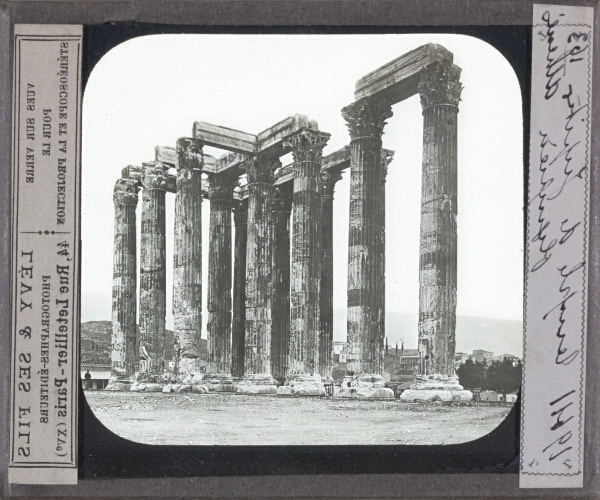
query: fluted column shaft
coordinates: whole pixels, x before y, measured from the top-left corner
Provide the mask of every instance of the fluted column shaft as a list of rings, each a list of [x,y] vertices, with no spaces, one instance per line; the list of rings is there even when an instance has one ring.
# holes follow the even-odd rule
[[[455,377],[454,357],[455,347],[457,268],[457,115],[461,89],[459,81],[460,69],[449,64],[435,64],[426,71],[419,86],[424,120],[421,213],[419,292],[419,346],[421,375]]]
[[[271,367],[272,301],[272,245],[273,233],[272,220],[273,172],[280,163],[277,159],[266,158],[259,155],[246,163],[246,171],[248,178],[248,209],[247,232],[246,277],[246,305],[244,370],[246,378],[272,384]]]
[[[291,320],[288,379],[293,378],[297,375],[308,375],[313,376],[319,373],[320,293],[321,198],[320,187],[320,175],[323,149],[330,135],[308,130],[303,130],[289,139],[285,144],[291,148],[294,158],[292,242],[291,297]]]
[[[273,204],[273,266],[272,341],[271,345],[272,371],[273,376],[280,381],[284,380],[287,374],[289,349],[290,329],[290,217],[292,205],[292,197],[276,188],[274,195]]]
[[[164,367],[166,298],[165,222],[165,206],[166,172],[162,165],[155,163],[145,163],[143,167],[141,180],[143,188],[142,200],[140,271],[140,306],[139,351],[140,355],[139,368],[139,381],[158,382]]]
[[[209,315],[208,322],[208,372],[213,375],[231,375],[231,342],[232,296],[231,292],[232,282],[232,228],[233,184],[231,180],[217,174],[212,174],[209,179],[210,218],[209,239],[208,297],[207,306]]]
[[[347,369],[356,374],[369,374],[382,375],[383,369],[384,331],[382,326],[383,304],[381,300],[383,251],[381,235],[385,230],[385,220],[381,195],[382,137],[385,120],[392,115],[390,105],[382,101],[373,101],[366,99],[355,103],[343,109],[342,114],[347,121],[351,135],[351,174],[350,197],[348,276],[348,346]]]
[[[321,252],[321,274],[320,297],[320,325],[319,360],[320,374],[323,379],[331,379],[332,373],[333,339],[333,213],[334,190],[336,182],[342,178],[341,173],[326,171],[321,174],[322,187],[321,196],[322,207],[321,212],[322,237]]]
[[[241,200],[235,203],[234,214],[235,233],[234,252],[234,272],[233,295],[232,343],[232,359],[231,372],[234,377],[242,377],[244,372],[245,328],[245,311],[246,263],[247,241],[247,201]]]
[[[122,384],[130,385],[134,381],[135,371],[135,354],[137,315],[137,274],[136,211],[139,187],[135,181],[127,179],[120,179],[116,182],[113,199],[115,207],[112,306],[111,372],[109,383],[106,389],[127,389]]]
[[[201,221],[202,195],[201,184],[203,160],[202,153],[202,143],[179,138],[177,145],[178,162],[177,171],[175,207],[173,286],[174,345],[175,351],[175,375],[181,378],[199,371],[200,347],[202,324],[202,269],[201,265],[202,251],[202,225]]]

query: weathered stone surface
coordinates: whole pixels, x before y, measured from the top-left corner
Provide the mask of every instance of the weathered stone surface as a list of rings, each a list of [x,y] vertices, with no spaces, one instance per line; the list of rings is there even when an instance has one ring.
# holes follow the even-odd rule
[[[137,182],[129,179],[120,179],[116,182],[113,198],[115,209],[112,304],[111,374],[106,390],[128,390],[134,381],[135,375],[135,360],[137,313],[137,283],[136,207],[138,202],[139,186]]]
[[[322,160],[322,152],[330,135],[310,130],[303,130],[284,143],[291,148],[294,159],[293,210],[292,238],[291,317],[289,359],[287,385],[296,378],[302,378],[306,375],[319,374],[320,297],[321,271],[320,267],[321,223],[321,210],[320,175]]]
[[[321,172],[321,250],[320,312],[319,366],[321,377],[325,380],[331,380],[332,376],[333,350],[333,205],[335,184],[342,178],[341,171],[328,170]]]
[[[386,98],[392,105],[417,93],[422,72],[437,61],[443,61],[451,64],[454,56],[446,49],[440,45],[430,43],[417,48],[395,59],[366,75],[356,82],[355,99],[357,100],[369,97]]]
[[[251,383],[275,383],[271,373],[272,295],[272,242],[273,236],[272,217],[273,175],[274,170],[281,166],[279,159],[263,155],[259,155],[247,162],[244,166],[248,179],[248,208],[247,231],[246,276],[246,309],[245,334],[244,378]]]
[[[208,294],[207,307],[209,315],[207,328],[208,366],[207,372],[211,377],[220,376],[231,377],[231,342],[232,298],[231,294],[232,280],[232,216],[234,180],[222,174],[212,174],[209,179],[210,185],[209,189],[210,211],[209,246]]]
[[[271,350],[272,374],[278,382],[283,383],[287,374],[289,349],[290,327],[290,218],[292,206],[292,194],[283,188],[278,188],[274,190],[273,207],[273,271],[272,334]]]
[[[248,204],[246,200],[235,201],[234,208],[235,240],[234,247],[234,272],[233,295],[232,343],[232,359],[231,372],[234,377],[242,377],[244,372],[245,330],[245,310],[246,306],[245,302],[247,235],[247,216]]]
[[[305,374],[294,375],[292,379],[288,380],[284,386],[280,386],[277,390],[277,395],[308,396],[325,396],[326,392],[322,382],[322,379],[320,374],[311,375]]]
[[[420,248],[419,295],[419,333],[420,375],[434,378],[439,376],[452,378],[455,373],[454,353],[455,349],[457,268],[457,112],[462,88],[459,81],[460,69],[448,63],[435,63],[424,72],[419,87],[424,120]]]
[[[138,381],[148,383],[157,382],[161,377],[164,367],[166,296],[165,225],[165,191],[166,185],[165,168],[160,164],[153,162],[144,164],[141,179],[143,188],[142,195],[142,205],[140,267],[140,279],[139,350],[140,357],[139,364]]]
[[[400,395],[400,400],[407,402],[433,402],[437,401],[446,402],[458,401],[463,402],[467,402],[472,400],[472,392],[465,390],[460,390],[456,391],[450,390],[418,390],[408,389]]]
[[[174,375],[180,380],[199,370],[201,330],[202,326],[202,268],[201,264],[202,248],[202,229],[201,216],[202,198],[201,183],[203,163],[202,144],[198,141],[180,138],[177,143],[177,191],[175,203],[174,254],[173,285],[173,307],[175,360]]]
[[[394,398],[394,391],[385,387],[385,382],[382,376],[378,375],[354,375],[344,377],[341,385],[336,391],[334,395],[339,397],[362,398],[371,398],[375,399],[382,398],[387,399]]]
[[[385,208],[381,199],[382,187],[382,143],[381,139],[386,119],[392,115],[389,103],[374,100],[364,99],[342,109],[342,115],[347,121],[351,136],[351,174],[349,230],[348,287],[348,350],[347,365],[349,372],[356,374],[382,374],[383,367],[384,328],[382,324],[383,315],[382,286],[384,288],[382,235],[385,230]]]

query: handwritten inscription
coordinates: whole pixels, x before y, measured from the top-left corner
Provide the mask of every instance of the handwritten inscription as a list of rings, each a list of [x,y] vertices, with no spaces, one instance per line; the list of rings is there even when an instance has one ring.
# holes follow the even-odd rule
[[[588,74],[591,60],[591,28],[573,21],[570,8],[536,6],[536,24],[533,43],[532,108],[527,250],[527,291],[525,355],[523,441],[521,472],[539,475],[549,474],[578,475],[582,472],[580,412],[583,399],[581,379],[584,362],[583,342],[585,317],[587,261],[587,187],[589,171],[589,133],[590,101]],[[534,417],[533,421],[527,414],[527,409]]]

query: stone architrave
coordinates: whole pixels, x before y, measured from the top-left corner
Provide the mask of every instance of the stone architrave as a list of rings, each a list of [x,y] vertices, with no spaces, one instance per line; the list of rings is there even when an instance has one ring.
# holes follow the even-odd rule
[[[282,189],[276,188],[274,192],[273,203],[273,272],[272,333],[271,352],[272,374],[279,383],[283,384],[287,375],[290,332],[290,218],[292,206],[292,197]]]
[[[202,142],[194,139],[180,138],[177,142],[177,167],[174,238],[173,300],[175,364],[174,373],[177,382],[188,383],[201,381],[202,377],[199,369],[202,320],[202,237],[201,214],[203,194],[201,184],[203,163]]]
[[[393,391],[384,388],[383,370],[384,334],[382,327],[382,315],[381,290],[383,286],[381,273],[383,257],[382,234],[385,229],[385,215],[383,202],[381,198],[382,156],[382,135],[386,120],[392,116],[391,106],[386,100],[366,97],[342,109],[342,116],[347,120],[351,138],[351,167],[348,274],[348,343],[347,366],[348,373],[343,382],[340,393],[344,396],[393,397]]]
[[[158,162],[143,163],[141,178],[142,188],[141,246],[140,253],[139,344],[139,369],[136,384],[132,385],[132,390],[162,390],[164,363],[165,338],[166,294],[165,216],[165,196],[167,185],[166,168]]]
[[[245,336],[244,375],[237,385],[237,392],[268,393],[277,393],[276,382],[271,373],[272,298],[272,242],[273,238],[272,207],[274,170],[282,165],[278,158],[260,154],[246,161],[243,166],[247,176],[248,207],[247,226],[246,281]]]
[[[320,307],[320,291],[321,269],[320,263],[321,227],[321,209],[320,176],[323,150],[329,138],[329,134],[305,129],[290,137],[284,144],[291,148],[294,160],[291,289],[291,322],[288,372],[285,391],[306,395],[318,395],[326,393],[321,378],[319,365]]]
[[[115,186],[113,198],[115,209],[113,269],[112,311],[111,374],[106,390],[129,390],[135,379],[135,354],[137,317],[137,283],[136,210],[138,199],[139,184],[135,180],[125,179],[118,179]]]
[[[211,174],[209,178],[209,187],[208,194],[210,205],[208,292],[207,306],[208,312],[208,332],[207,336],[208,364],[206,380],[209,389],[217,391],[226,390],[223,385],[231,385],[232,380],[231,371],[232,274],[232,216],[234,180],[223,174]]]
[[[231,372],[233,377],[239,378],[244,375],[245,326],[246,268],[247,236],[247,216],[248,204],[247,200],[239,200],[234,203],[234,224],[235,228],[234,257],[233,306],[232,331],[232,359]]]
[[[319,357],[320,374],[323,380],[328,382],[332,382],[333,330],[333,205],[335,185],[343,177],[340,171],[325,170],[321,172],[321,198],[322,202],[321,217],[322,230],[321,235],[322,240],[321,247],[321,273],[320,296],[320,324]]]
[[[463,391],[455,374],[455,341],[457,274],[457,116],[462,87],[459,80],[461,69],[447,62],[438,62],[429,66],[422,74],[419,90],[424,118],[420,246],[418,344],[419,354],[419,374],[411,389],[402,394],[402,400],[471,400],[472,394],[468,391]]]

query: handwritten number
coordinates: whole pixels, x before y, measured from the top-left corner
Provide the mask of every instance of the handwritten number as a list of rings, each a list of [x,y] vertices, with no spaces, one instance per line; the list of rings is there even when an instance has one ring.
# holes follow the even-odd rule
[[[578,33],[574,32],[569,35],[567,40],[569,44],[574,38],[578,43],[581,38],[584,42],[588,42],[588,35],[585,33],[580,32]]]

